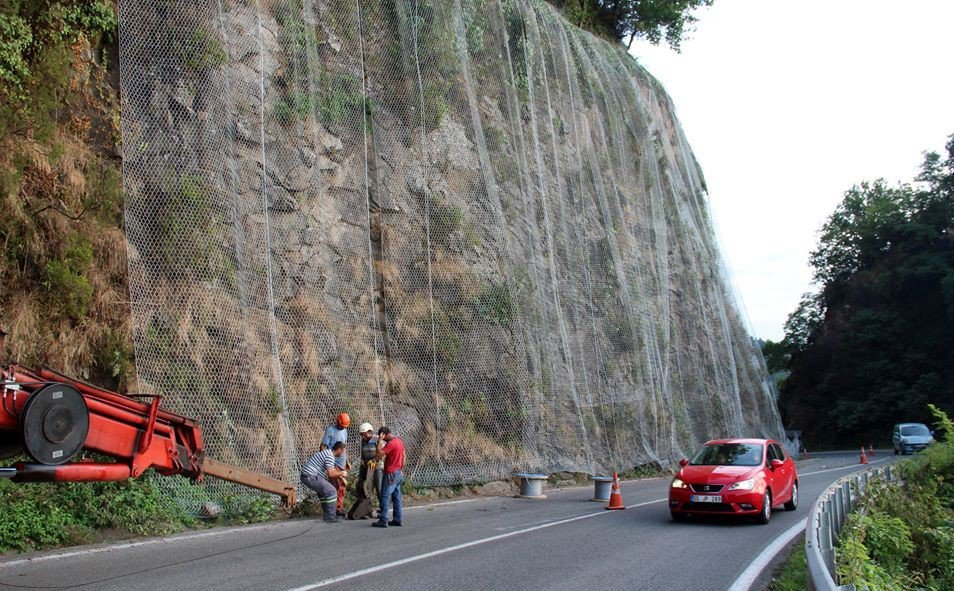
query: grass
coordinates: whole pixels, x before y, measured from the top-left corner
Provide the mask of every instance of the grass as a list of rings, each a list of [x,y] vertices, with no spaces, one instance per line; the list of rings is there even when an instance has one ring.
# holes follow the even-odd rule
[[[803,537],[799,537],[793,549],[769,585],[767,591],[803,591],[810,588],[807,573],[807,561]]]

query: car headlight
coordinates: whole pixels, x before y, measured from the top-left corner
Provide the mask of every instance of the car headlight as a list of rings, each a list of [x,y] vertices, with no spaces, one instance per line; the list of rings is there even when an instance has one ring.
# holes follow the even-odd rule
[[[728,490],[752,490],[755,485],[755,478],[740,481],[733,484],[729,486]]]
[[[672,488],[676,488],[683,489],[688,488],[688,486],[685,482],[678,478],[675,478],[672,482],[671,486]]]

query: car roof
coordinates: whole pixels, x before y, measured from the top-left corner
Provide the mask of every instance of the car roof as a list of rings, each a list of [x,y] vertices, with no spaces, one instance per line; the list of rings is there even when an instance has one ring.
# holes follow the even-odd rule
[[[909,422],[905,423],[900,423],[896,425],[897,427],[910,426],[914,425],[921,426],[927,426],[923,423],[917,422]]]
[[[703,445],[738,443],[743,444],[755,444],[778,443],[776,440],[766,439],[744,438],[728,438],[708,441]]]

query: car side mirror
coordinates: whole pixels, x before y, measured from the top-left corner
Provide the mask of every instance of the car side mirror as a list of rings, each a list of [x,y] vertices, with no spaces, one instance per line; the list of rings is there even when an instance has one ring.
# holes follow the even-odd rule
[[[684,459],[680,459],[678,463],[682,467],[688,466],[689,462],[687,459],[683,458]]]
[[[785,463],[781,460],[777,459],[773,459],[772,461],[771,459],[770,466],[772,470],[774,470],[778,468],[781,468],[784,464]]]

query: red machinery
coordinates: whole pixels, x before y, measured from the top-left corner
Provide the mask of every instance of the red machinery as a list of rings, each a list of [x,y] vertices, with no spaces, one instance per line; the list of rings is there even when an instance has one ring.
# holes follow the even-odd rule
[[[122,480],[138,477],[151,468],[164,475],[180,474],[200,481],[205,474],[279,495],[286,506],[295,504],[295,489],[291,484],[207,458],[204,451],[201,430],[196,421],[158,408],[160,396],[152,396],[149,404],[75,380],[46,368],[31,371],[14,364],[0,370],[0,458],[12,457],[24,451],[36,463],[17,463],[13,467],[0,469],[0,475],[9,477],[16,482],[56,481],[67,482]],[[113,458],[116,462],[70,461],[83,449]]]

